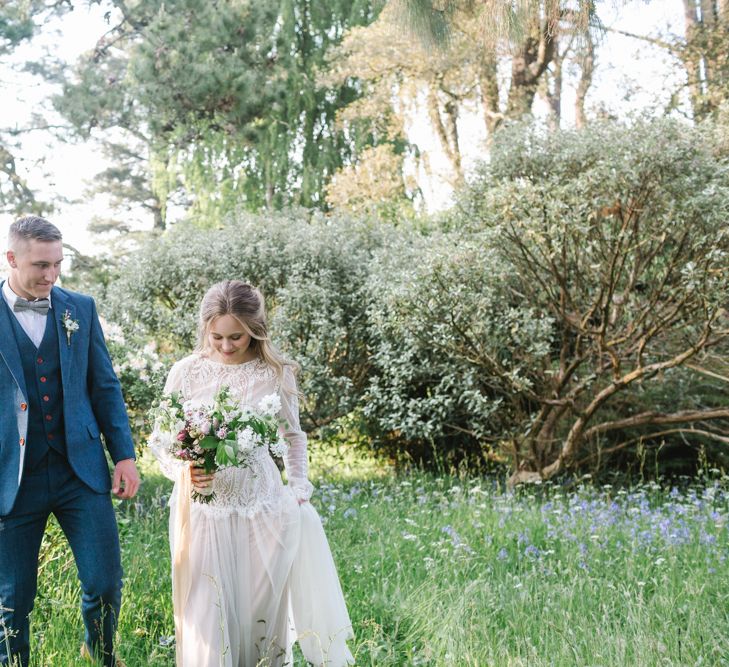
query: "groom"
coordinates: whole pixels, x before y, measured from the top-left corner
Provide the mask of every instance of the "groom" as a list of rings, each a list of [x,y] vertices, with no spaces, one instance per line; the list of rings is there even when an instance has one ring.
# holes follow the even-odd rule
[[[122,665],[115,659],[112,646],[121,600],[122,573],[118,532],[109,490],[122,499],[134,497],[140,483],[134,460],[134,448],[122,394],[109,357],[92,298],[53,286],[60,273],[63,251],[60,230],[43,218],[27,215],[11,225],[8,240],[9,280],[0,282],[0,526],[0,665],[29,663],[29,618],[36,593],[39,549],[49,514],[54,514],[71,545],[82,590],[81,608],[85,629],[84,657],[102,659],[105,666]],[[100,434],[115,466],[112,484]]]

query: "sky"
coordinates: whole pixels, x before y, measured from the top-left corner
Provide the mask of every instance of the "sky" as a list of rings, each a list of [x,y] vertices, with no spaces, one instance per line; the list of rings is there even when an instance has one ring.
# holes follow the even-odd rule
[[[48,132],[33,132],[23,136],[22,150],[16,152],[19,170],[43,197],[58,201],[57,211],[50,217],[63,230],[66,241],[85,252],[93,252],[98,246],[98,239],[86,232],[86,226],[93,216],[104,210],[103,197],[89,202],[85,190],[105,164],[95,143],[64,143]],[[680,71],[666,53],[641,41],[607,31],[598,46],[595,78],[588,97],[588,112],[599,110],[621,117],[645,109],[662,109],[679,81]],[[54,115],[47,96],[57,91],[39,78],[13,69],[20,63],[32,59],[39,49],[45,49],[70,63],[93,47],[106,28],[103,9],[97,5],[79,6],[74,11],[46,25],[38,38],[16,50],[11,61],[0,62],[0,85],[3,101],[0,107],[0,127],[28,127],[32,111],[41,111],[54,123]],[[682,0],[630,0],[626,2],[601,2],[600,16],[608,28],[646,35],[670,32],[683,34]],[[426,111],[414,114],[408,129],[410,139],[429,155],[430,173],[411,167],[417,176],[429,212],[438,211],[449,204],[452,191],[448,183],[445,158],[428,124]],[[485,134],[478,109],[462,113],[459,123],[466,173],[485,155]],[[574,88],[568,81],[563,94],[563,110],[566,126],[573,120]],[[0,229],[6,229],[13,218],[0,215]]]

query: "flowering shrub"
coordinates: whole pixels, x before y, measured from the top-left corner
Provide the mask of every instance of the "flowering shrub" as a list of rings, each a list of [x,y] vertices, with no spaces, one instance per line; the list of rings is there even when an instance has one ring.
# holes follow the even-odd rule
[[[137,436],[146,430],[146,415],[150,408],[159,398],[166,378],[169,362],[160,356],[155,341],[144,342],[137,337],[128,338],[119,326],[103,318],[101,322],[107,344],[112,360],[114,370],[120,380],[132,427]]]

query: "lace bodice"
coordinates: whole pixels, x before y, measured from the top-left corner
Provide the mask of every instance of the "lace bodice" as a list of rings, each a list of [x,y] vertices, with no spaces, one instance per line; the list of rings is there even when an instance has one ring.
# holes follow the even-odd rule
[[[233,365],[216,362],[196,353],[179,361],[171,368],[164,390],[165,394],[180,392],[184,400],[210,402],[223,385],[229,387],[234,395],[240,395],[242,405],[255,407],[263,396],[276,392],[281,400],[280,418],[287,424],[281,431],[289,443],[288,452],[284,458],[289,484],[298,500],[310,499],[313,488],[308,480],[307,437],[300,427],[298,405],[298,396],[294,375],[290,367],[285,367],[283,379],[279,380],[275,370],[260,359]],[[258,448],[247,468],[229,468],[217,471],[213,482],[214,500],[208,505],[203,506],[213,511],[231,509],[249,512],[257,511],[261,506],[276,503],[282,492],[281,475],[266,448]],[[181,467],[187,464],[172,457],[169,452],[169,435],[154,431],[148,445],[160,463],[163,474],[176,481]]]

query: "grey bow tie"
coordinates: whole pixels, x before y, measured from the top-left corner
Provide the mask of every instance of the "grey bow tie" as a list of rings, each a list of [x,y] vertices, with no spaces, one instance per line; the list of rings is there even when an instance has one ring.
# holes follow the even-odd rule
[[[47,298],[43,298],[32,301],[27,300],[21,297],[18,297],[15,302],[13,309],[15,312],[34,311],[45,316],[47,314],[50,306],[50,300]]]

